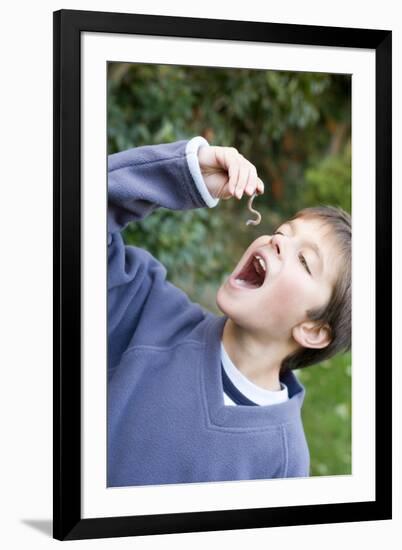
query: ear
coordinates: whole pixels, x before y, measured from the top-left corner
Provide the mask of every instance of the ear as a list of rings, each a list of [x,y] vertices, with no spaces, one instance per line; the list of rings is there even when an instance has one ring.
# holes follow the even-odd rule
[[[304,321],[292,329],[292,335],[295,341],[301,346],[307,348],[321,349],[329,345],[331,341],[331,332],[330,328],[327,324],[323,325],[314,321]]]

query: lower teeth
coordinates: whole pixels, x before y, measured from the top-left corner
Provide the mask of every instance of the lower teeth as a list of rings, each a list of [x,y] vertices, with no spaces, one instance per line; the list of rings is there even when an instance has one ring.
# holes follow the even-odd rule
[[[257,285],[255,285],[244,280],[240,279],[236,279],[236,283],[240,286],[242,286],[248,288],[255,288],[259,286]]]

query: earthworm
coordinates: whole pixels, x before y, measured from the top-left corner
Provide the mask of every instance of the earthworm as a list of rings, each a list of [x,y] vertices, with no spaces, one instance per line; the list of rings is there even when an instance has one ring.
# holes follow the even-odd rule
[[[257,195],[257,193],[254,193],[249,199],[247,204],[249,211],[253,213],[257,216],[254,220],[252,219],[247,220],[246,225],[259,225],[261,221],[262,218],[260,213],[256,210],[252,208],[252,204],[254,199]]]

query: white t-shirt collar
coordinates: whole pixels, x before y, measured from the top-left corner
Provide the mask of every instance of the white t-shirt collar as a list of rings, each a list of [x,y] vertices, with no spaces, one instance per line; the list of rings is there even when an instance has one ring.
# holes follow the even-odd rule
[[[269,405],[281,403],[288,400],[288,390],[286,385],[281,382],[281,390],[277,391],[273,391],[265,389],[253,383],[241,373],[231,360],[221,341],[221,361],[226,374],[237,389],[246,397],[253,402],[259,405]]]

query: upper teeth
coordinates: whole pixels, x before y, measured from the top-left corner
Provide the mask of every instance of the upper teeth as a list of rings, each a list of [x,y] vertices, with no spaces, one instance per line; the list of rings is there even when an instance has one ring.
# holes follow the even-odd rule
[[[257,255],[256,254],[255,259],[257,259],[260,265],[265,272],[266,270],[266,265],[264,260],[261,256]]]

